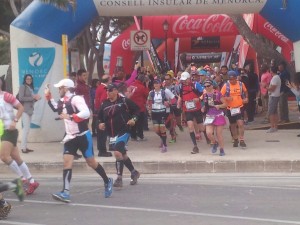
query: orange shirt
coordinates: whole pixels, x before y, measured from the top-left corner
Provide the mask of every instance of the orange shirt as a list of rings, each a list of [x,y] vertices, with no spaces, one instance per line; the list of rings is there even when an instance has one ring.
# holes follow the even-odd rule
[[[225,97],[232,97],[232,99],[231,101],[227,101],[228,107],[229,108],[231,108],[242,107],[243,105],[242,93],[240,89],[240,84],[238,80],[237,83],[233,85],[229,83],[229,86],[230,91],[229,96],[227,96],[226,91],[226,85],[228,85],[228,84],[225,83],[222,88],[221,90],[221,94]],[[243,83],[242,84],[243,93],[245,93],[248,91]]]

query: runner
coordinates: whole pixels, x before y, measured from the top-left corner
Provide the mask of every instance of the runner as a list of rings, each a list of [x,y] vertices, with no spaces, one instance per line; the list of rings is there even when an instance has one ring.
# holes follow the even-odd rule
[[[130,185],[136,185],[137,181],[140,176],[140,174],[134,167],[130,159],[127,154],[127,150],[125,146],[129,140],[130,134],[130,127],[134,126],[138,118],[139,112],[139,108],[134,102],[127,98],[120,96],[118,92],[118,85],[112,83],[107,85],[107,92],[108,98],[103,103],[100,108],[98,116],[99,122],[99,130],[106,130],[110,138],[110,145],[114,154],[116,161],[117,178],[113,186],[120,188],[124,185],[122,180],[124,164],[128,168],[131,173],[131,178]]]
[[[178,85],[174,84],[174,79],[171,72],[169,70],[166,75],[164,77],[164,84],[165,82],[164,88],[169,90],[175,95],[176,101],[175,100],[173,104],[170,104],[169,125],[169,129],[167,123],[166,125],[169,130],[170,130],[171,140],[170,139],[169,143],[175,143],[176,141],[176,132],[175,130],[177,125],[180,131],[183,131],[183,128],[181,122],[181,109],[177,108],[177,100],[180,93],[179,92]]]
[[[105,188],[104,196],[107,198],[111,196],[112,192],[113,179],[107,177],[103,167],[95,160],[94,156],[92,138],[91,132],[88,128],[87,120],[90,115],[90,111],[83,97],[75,94],[71,91],[74,87],[74,82],[69,79],[64,79],[53,86],[58,88],[61,99],[56,103],[52,97],[49,89],[45,92],[45,96],[51,109],[59,114],[58,119],[64,120],[66,134],[62,141],[64,144],[63,160],[64,164],[63,173],[63,188],[61,192],[52,194],[52,197],[56,200],[68,203],[70,202],[70,186],[72,175],[72,168],[75,154],[79,148],[88,165],[96,171],[103,179]]]
[[[17,124],[24,110],[22,104],[17,100],[15,96],[5,91],[5,81],[1,76],[0,81],[0,120],[2,121],[2,125],[0,129],[0,133],[2,133],[1,139],[0,156],[1,160],[15,173],[21,178],[24,183],[25,189],[27,195],[33,194],[38,187],[39,183],[35,181],[31,174],[27,165],[21,158],[17,147],[18,131],[16,128],[16,124]],[[14,109],[18,110],[17,111],[16,116],[14,113]]]
[[[206,91],[203,95],[203,100],[205,104],[204,108],[206,113],[204,124],[206,128],[206,132],[211,142],[211,149],[212,153],[216,153],[217,151],[218,146],[220,147],[220,151],[219,156],[225,156],[224,145],[223,132],[223,128],[226,123],[226,121],[224,115],[223,108],[226,108],[227,105],[224,99],[221,94],[218,90],[214,90],[213,83],[211,80],[208,80],[204,82],[204,86]],[[217,139],[215,138],[214,133],[216,133]]]
[[[161,152],[162,153],[168,152],[167,151],[167,145],[166,124],[166,120],[170,112],[170,104],[174,104],[176,100],[175,95],[168,89],[162,89],[161,86],[161,80],[159,79],[155,79],[154,82],[154,89],[149,92],[148,99],[148,107],[151,112],[151,115],[155,133],[160,137],[161,141],[161,146],[160,144]]]
[[[201,110],[201,105],[199,97],[200,97],[203,91],[202,89],[198,89],[196,85],[196,83],[192,83],[190,75],[188,72],[183,72],[180,79],[181,83],[179,87],[180,87],[180,95],[178,99],[178,107],[180,108],[184,111],[191,139],[194,146],[190,154],[194,154],[199,153],[199,149],[197,145],[196,137],[195,132],[195,127],[194,122],[196,123],[199,128],[197,128],[201,131],[204,131],[203,120],[203,116]]]
[[[237,81],[237,73],[234,71],[229,71],[228,74],[229,81],[224,84],[221,90],[221,92],[225,99],[227,104],[227,111],[226,113],[228,117],[232,134],[234,140],[233,147],[238,147],[239,144],[242,149],[246,149],[246,144],[244,140],[244,117],[243,119],[244,111],[244,104],[248,102],[248,95],[247,90],[245,86],[241,81]]]
[[[14,192],[17,196],[20,202],[24,200],[24,196],[25,194],[23,188],[23,184],[21,179],[16,179],[10,182],[2,182],[0,181],[0,220],[5,219],[8,215],[9,214],[12,207],[10,203],[6,201],[3,197],[3,195],[1,192],[4,192],[10,190]]]

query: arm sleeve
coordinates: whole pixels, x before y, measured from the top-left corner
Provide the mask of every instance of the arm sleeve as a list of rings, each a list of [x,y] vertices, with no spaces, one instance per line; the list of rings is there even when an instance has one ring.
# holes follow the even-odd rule
[[[53,112],[57,112],[58,111],[57,108],[58,110],[58,105],[56,101],[54,99],[50,99],[48,102],[49,107],[51,108]]]
[[[13,107],[15,107],[20,103],[16,98],[15,96],[10,93],[6,92],[4,94],[4,101],[13,105]]]
[[[80,122],[84,120],[89,118],[90,116],[90,111],[88,107],[85,102],[84,98],[81,96],[77,96],[79,95],[75,96],[74,96],[72,100],[72,105],[76,107],[79,112],[75,114],[73,114],[73,118],[75,122]]]
[[[137,70],[133,70],[133,71],[129,79],[125,81],[126,85],[129,86],[133,83],[136,78],[138,73],[137,74]]]

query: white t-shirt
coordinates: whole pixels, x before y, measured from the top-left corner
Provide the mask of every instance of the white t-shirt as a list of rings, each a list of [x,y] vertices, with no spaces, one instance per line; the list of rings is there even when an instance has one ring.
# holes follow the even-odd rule
[[[168,106],[168,108],[164,105],[164,101],[162,95],[162,90],[161,90],[158,92],[157,92],[154,90],[153,89],[154,95],[154,102],[152,102],[152,111],[159,111],[166,110],[168,113],[170,109]],[[165,100],[170,100],[176,97],[175,96],[169,89],[168,89],[166,89],[164,90],[165,94]],[[152,100],[151,93],[150,91],[148,98],[148,100]]]
[[[270,85],[274,85],[276,86],[275,90],[271,92],[269,90],[269,95],[273,97],[279,97],[280,95],[281,80],[279,76],[280,75],[274,75],[271,80]]]

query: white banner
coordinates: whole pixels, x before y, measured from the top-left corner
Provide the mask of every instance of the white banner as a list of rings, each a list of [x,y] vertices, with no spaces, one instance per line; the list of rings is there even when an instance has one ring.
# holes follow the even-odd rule
[[[97,9],[99,15],[104,16],[131,16],[133,15],[137,16],[158,15],[174,15],[187,14],[191,15],[204,14],[223,14],[225,11],[227,15],[228,14],[258,13],[263,7],[267,1],[260,1],[240,0],[236,1],[220,0],[94,0],[95,5]]]

